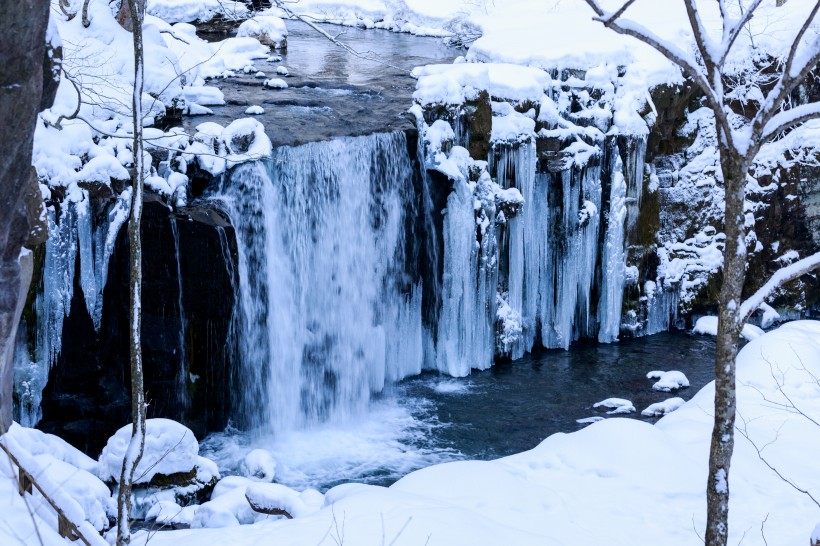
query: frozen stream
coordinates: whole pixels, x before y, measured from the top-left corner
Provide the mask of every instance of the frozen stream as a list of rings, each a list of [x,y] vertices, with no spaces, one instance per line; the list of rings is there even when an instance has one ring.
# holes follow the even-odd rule
[[[538,352],[510,364],[498,364],[490,370],[475,373],[461,380],[429,373],[402,381],[391,392],[374,401],[364,417],[288,433],[275,438],[259,438],[252,442],[243,433],[214,434],[203,443],[203,454],[217,460],[224,471],[235,472],[238,460],[249,450],[257,446],[271,450],[278,464],[276,481],[296,488],[313,487],[324,489],[349,481],[388,485],[410,471],[433,464],[460,459],[493,459],[529,449],[554,432],[572,432],[583,427],[575,420],[596,415],[605,416],[604,411],[591,408],[594,403],[612,396],[631,399],[639,412],[652,403],[677,395],[687,400],[713,378],[714,339],[675,331],[609,345],[575,344],[570,351],[556,350]],[[685,372],[692,386],[675,394],[652,391],[653,381],[644,377],[649,370],[675,370]],[[642,419],[637,412],[629,417]]]

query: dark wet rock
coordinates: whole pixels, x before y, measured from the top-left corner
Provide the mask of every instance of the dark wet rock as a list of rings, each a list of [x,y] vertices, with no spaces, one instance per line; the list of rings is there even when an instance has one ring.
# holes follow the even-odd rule
[[[233,307],[233,268],[225,262],[224,256],[237,259],[233,230],[225,216],[207,203],[172,212],[157,196],[146,194],[142,228],[143,244],[143,325],[142,336],[146,395],[149,402],[148,417],[170,417],[182,422],[200,436],[226,426],[230,404],[230,377],[231,345],[228,335]],[[64,322],[62,352],[49,375],[49,381],[43,396],[41,429],[58,435],[95,457],[108,437],[130,419],[128,337],[128,257],[127,234],[124,227],[119,234],[109,267],[108,281],[105,288],[101,330],[95,332],[76,278],[70,316]],[[186,322],[184,330],[179,307],[179,271],[182,275],[182,299]],[[181,252],[178,264],[171,222],[176,224]]]

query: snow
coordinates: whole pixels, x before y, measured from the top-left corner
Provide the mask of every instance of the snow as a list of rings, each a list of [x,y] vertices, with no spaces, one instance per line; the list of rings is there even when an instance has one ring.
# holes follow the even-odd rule
[[[428,65],[414,69],[411,74],[418,79],[417,88],[412,97],[422,105],[435,104],[455,105],[461,104],[467,100],[475,100],[482,89],[488,91],[493,98],[509,100],[515,102],[533,101],[539,102],[552,81],[549,75],[541,70],[510,64],[463,63],[451,65]]]
[[[273,89],[285,89],[289,86],[285,81],[280,78],[273,78],[264,80],[263,85],[268,88]]]
[[[642,416],[653,417],[661,416],[672,412],[678,409],[685,403],[684,399],[677,397],[673,397],[660,402],[651,404],[645,409],[641,413]]]
[[[675,370],[671,371],[652,371],[647,374],[647,379],[657,379],[658,381],[652,385],[652,389],[657,391],[668,392],[682,388],[686,388],[689,387],[689,380],[682,372]]]
[[[698,318],[692,331],[697,334],[717,336],[718,330],[718,317],[714,316],[705,316]],[[741,335],[744,339],[749,340],[756,338],[762,335],[765,332],[759,327],[746,323],[741,330]]]
[[[146,13],[171,23],[182,22],[209,21],[217,15],[222,15],[229,19],[235,19],[247,16],[248,8],[244,3],[227,0],[147,0],[146,7]]]
[[[136,469],[134,483],[149,483],[157,474],[166,476],[178,473],[188,473],[197,466],[198,460],[199,445],[192,431],[180,423],[167,419],[155,418],[146,420],[145,450],[139,465]],[[129,424],[118,430],[108,441],[99,458],[99,477],[105,481],[119,482],[124,454],[131,438],[132,426]]]
[[[281,18],[269,15],[257,15],[242,22],[237,31],[236,37],[250,37],[258,39],[262,43],[278,49],[286,46],[286,42],[288,33],[285,23]]]
[[[268,482],[272,482],[275,475],[276,463],[271,454],[267,450],[259,449],[253,449],[244,458],[241,467],[243,475],[255,481]]]
[[[258,105],[252,105],[245,110],[245,114],[250,115],[261,115],[265,113],[265,109],[262,107]]]
[[[205,542],[228,546],[266,544],[318,544],[344,522],[344,544],[388,543],[401,534],[396,544],[515,544],[520,545],[571,544],[575,546],[634,543],[637,535],[643,545],[695,546],[705,526],[705,487],[712,419],[714,388],[710,383],[688,402],[653,425],[636,420],[615,418],[593,423],[578,432],[552,435],[532,450],[493,461],[463,461],[433,466],[410,474],[389,488],[352,484],[338,486],[325,494],[325,506],[311,515],[291,520],[259,521],[252,525],[203,531],[194,529],[153,534],[150,546],[191,546]],[[744,419],[737,422],[759,446],[774,440],[763,452],[769,462],[800,486],[818,494],[815,477],[820,471],[816,426],[797,414],[779,409],[763,398],[785,402],[780,388],[808,415],[816,416],[820,410],[820,389],[808,373],[820,376],[820,322],[791,322],[749,343],[738,356],[738,411]],[[737,544],[748,528],[758,529],[763,519],[769,544],[805,544],[817,519],[816,504],[784,482],[761,462],[748,440],[737,437],[731,475],[730,543]],[[748,533],[742,544],[764,546],[760,533]],[[773,379],[768,359],[783,387]]]
[[[603,407],[612,409],[606,413],[608,414],[623,414],[632,413],[636,411],[635,407],[630,400],[619,398],[608,398],[604,400],[593,404],[593,408]]]

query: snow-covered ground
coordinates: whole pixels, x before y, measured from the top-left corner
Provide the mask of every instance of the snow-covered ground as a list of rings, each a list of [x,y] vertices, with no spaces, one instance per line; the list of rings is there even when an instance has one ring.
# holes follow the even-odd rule
[[[653,425],[636,420],[613,418],[593,423],[579,432],[552,435],[532,450],[494,461],[465,461],[436,465],[411,473],[389,488],[351,484],[336,486],[323,495],[314,491],[298,492],[266,483],[269,477],[225,478],[218,484],[213,503],[184,509],[184,517],[203,528],[153,533],[138,532],[133,543],[160,546],[287,544],[534,544],[596,545],[603,544],[698,545],[704,524],[706,467],[712,422],[713,383],[708,385],[688,402]],[[820,433],[815,421],[820,417],[820,321],[794,321],[751,341],[738,356],[738,432],[731,476],[731,542],[755,545],[789,545],[806,543],[820,516],[818,506],[798,487],[818,496]],[[97,492],[97,464],[54,437],[15,426],[5,440],[24,461],[40,461],[63,484],[62,492],[76,501],[74,508],[93,522],[112,508],[109,496]],[[53,535],[54,522],[36,496],[19,497],[6,457],[1,457],[0,495],[3,505],[0,532],[3,544],[33,544],[33,530],[25,502],[35,507],[35,517],[45,544],[65,544]],[[258,504],[291,510],[294,520],[251,514],[244,498],[246,494]],[[255,453],[248,462],[249,472],[273,471],[267,453]]]

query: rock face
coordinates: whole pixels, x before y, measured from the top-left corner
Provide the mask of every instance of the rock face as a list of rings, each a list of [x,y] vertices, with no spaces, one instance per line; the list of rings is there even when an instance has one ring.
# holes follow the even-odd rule
[[[179,209],[173,213],[162,201],[147,194],[143,216],[143,329],[142,336],[146,394],[149,402],[148,417],[172,417],[182,422],[201,437],[208,431],[222,429],[227,424],[230,394],[231,341],[228,336],[232,314],[234,273],[230,265],[237,259],[233,230],[219,211],[206,205]],[[96,333],[79,289],[75,286],[70,315],[64,322],[62,350],[49,375],[49,381],[43,395],[41,429],[57,434],[89,453],[97,455],[107,437],[130,419],[128,348],[126,332],[128,323],[128,259],[127,234],[123,228],[119,234],[109,267],[108,280],[103,295],[102,327]]]
[[[56,88],[52,81],[54,77],[46,50],[46,30],[48,25],[49,3],[36,0],[2,0],[0,10],[3,14],[4,31],[0,41],[0,100],[0,192],[0,208],[3,212],[0,218],[0,434],[11,426],[12,406],[12,356],[18,321],[22,307],[19,303],[21,294],[25,289],[18,261],[21,248],[29,234],[30,211],[24,196],[30,192],[32,144],[37,112],[52,102]]]

